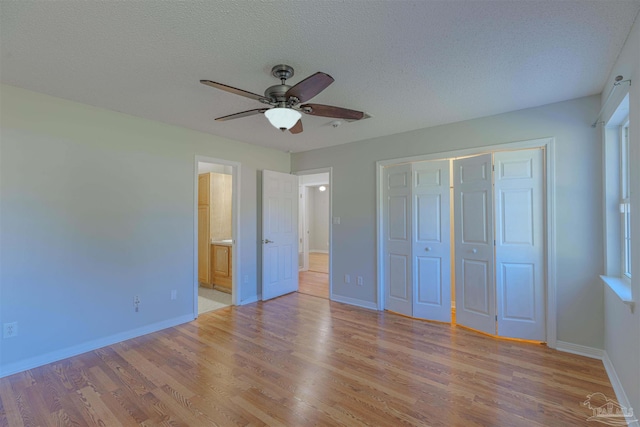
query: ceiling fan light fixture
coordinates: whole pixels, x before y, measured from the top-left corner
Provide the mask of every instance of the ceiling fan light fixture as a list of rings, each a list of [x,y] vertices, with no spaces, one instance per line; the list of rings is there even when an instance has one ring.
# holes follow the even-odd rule
[[[276,108],[272,108],[264,112],[264,114],[272,125],[277,128],[281,130],[288,130],[292,128],[298,121],[301,117],[301,113],[291,108],[277,107]]]

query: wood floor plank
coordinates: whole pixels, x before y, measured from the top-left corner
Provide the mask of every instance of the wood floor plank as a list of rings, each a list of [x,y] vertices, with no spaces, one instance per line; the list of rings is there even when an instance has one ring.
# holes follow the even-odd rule
[[[246,400],[244,396],[238,395],[231,399],[233,402],[261,420],[265,425],[275,427],[287,427],[284,423],[279,420],[275,418],[270,414],[262,410],[253,403],[253,402]]]
[[[122,357],[126,357],[128,361],[138,369],[144,373],[146,378],[154,384],[176,384],[176,389],[184,396],[188,398],[193,396],[194,392],[190,390],[168,374],[167,371],[149,361],[138,352],[134,350],[128,350],[130,351],[120,353],[121,349],[115,349]]]
[[[153,415],[143,403],[143,399],[124,386],[123,388],[111,391],[109,394],[105,394],[105,400],[109,400],[109,406],[118,409],[113,411],[119,415],[125,415],[130,419],[139,424],[153,417]]]
[[[317,272],[326,274],[329,273],[329,254],[320,252],[309,252],[309,271]]]
[[[10,385],[9,381],[6,381],[6,384],[0,387],[0,401],[2,405],[2,410],[0,413],[0,425],[23,427],[24,423],[23,419],[21,415],[16,397]]]
[[[298,292],[301,293],[327,299],[329,298],[329,275],[325,273],[309,271],[301,271],[299,274],[299,281]]]
[[[495,339],[468,330],[340,304],[312,296],[296,293],[272,300],[203,314],[195,321],[0,379],[0,427],[47,425],[216,426],[400,426],[587,426],[591,411],[581,405],[588,394],[598,392],[616,398],[601,361],[547,349],[547,346]]]
[[[329,298],[329,255],[324,253],[311,252],[309,255],[309,270],[299,272],[299,285],[298,292],[327,299]]]

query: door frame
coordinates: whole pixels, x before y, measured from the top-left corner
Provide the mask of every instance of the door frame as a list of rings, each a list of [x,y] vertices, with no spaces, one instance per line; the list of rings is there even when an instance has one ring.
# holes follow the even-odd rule
[[[555,170],[555,137],[550,137],[537,139],[503,143],[466,149],[447,151],[430,154],[376,161],[376,219],[377,235],[376,239],[377,269],[377,309],[381,311],[385,309],[384,304],[384,272],[383,217],[384,210],[383,201],[383,171],[386,166],[416,161],[452,159],[496,151],[504,151],[537,148],[543,148],[545,152],[544,166],[545,170],[544,179],[545,189],[545,249],[546,341],[549,348],[556,348],[557,338],[557,293],[556,270],[556,221],[555,198],[556,191]]]
[[[194,260],[193,313],[194,319],[198,317],[198,290],[199,286],[198,279],[198,184],[198,162],[226,165],[232,167],[232,232],[233,236],[232,253],[232,305],[239,305],[241,290],[241,281],[237,278],[242,277],[241,264],[241,253],[240,216],[240,200],[241,184],[240,180],[241,170],[241,163],[233,161],[205,156],[196,155],[194,162],[194,170],[193,174],[194,184],[193,200],[194,218]]]
[[[291,173],[299,176],[306,175],[311,175],[325,173],[329,174],[329,224],[329,228],[328,232],[329,236],[329,255],[328,264],[329,294],[329,300],[333,300],[333,284],[332,275],[333,241],[332,237],[333,227],[333,213],[332,209],[333,203],[333,178],[332,167],[328,167],[322,168],[296,171]]]

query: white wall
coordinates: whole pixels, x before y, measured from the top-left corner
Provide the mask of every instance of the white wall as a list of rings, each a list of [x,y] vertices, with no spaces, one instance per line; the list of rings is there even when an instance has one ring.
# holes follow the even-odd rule
[[[318,187],[310,187],[309,195],[312,200],[310,204],[310,229],[309,244],[310,252],[328,252],[329,248],[328,239],[329,241],[329,194],[330,190],[328,185],[324,185],[328,188],[323,192],[319,191]]]
[[[0,231],[0,323],[18,321],[20,336],[0,341],[0,376],[78,352],[192,318],[194,283],[194,172],[196,155],[241,162],[241,273],[249,282],[242,285],[240,302],[255,298],[259,291],[257,194],[258,170],[263,168],[286,172],[291,168],[288,154],[97,108],[3,85],[0,100],[0,198],[1,204]],[[136,314],[133,309],[133,295],[141,296],[141,310]],[[178,291],[178,300],[169,300],[172,288]]]
[[[375,161],[436,153],[553,136],[556,140],[557,218],[557,336],[559,340],[603,349],[603,301],[602,288],[599,278],[603,265],[602,234],[600,133],[590,126],[599,110],[600,96],[594,96],[468,121],[424,129],[312,151],[294,154],[292,158],[292,170],[305,170],[333,166],[333,217],[341,217],[341,224],[333,226],[333,294],[369,305],[376,302],[376,252]],[[345,274],[364,277],[364,286],[346,285],[342,279]],[[357,126],[367,126],[364,122]]]
[[[607,121],[628,90],[629,94],[631,187],[632,237],[632,290],[636,304],[634,313],[611,290],[604,286],[605,310],[605,330],[604,347],[629,402],[637,417],[640,412],[640,214],[640,156],[640,22],[636,21],[626,42],[608,78],[603,95],[603,103],[616,75],[623,75],[625,79],[631,79],[633,85],[616,90],[608,104],[602,118]]]

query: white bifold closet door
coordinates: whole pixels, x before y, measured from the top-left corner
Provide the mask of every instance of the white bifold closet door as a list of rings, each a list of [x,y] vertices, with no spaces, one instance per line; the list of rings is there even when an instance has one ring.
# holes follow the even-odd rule
[[[545,243],[544,238],[544,182],[543,149],[530,149],[521,151],[495,152],[494,157],[496,244],[495,248],[496,260],[497,333],[501,336],[540,341],[546,341],[544,258]]]
[[[383,175],[384,218],[383,227],[385,249],[384,254],[385,288],[385,309],[409,316],[413,316],[412,259],[411,231],[412,227],[411,202],[411,164],[404,164],[385,168]]]
[[[447,322],[451,322],[450,233],[450,185],[449,160],[429,161],[393,166],[385,168],[383,177],[384,217],[383,226],[385,250],[385,309],[418,318]]]
[[[498,152],[487,154],[454,161],[454,202],[456,287],[456,319],[459,324],[491,334],[507,337],[540,341],[545,341],[544,220],[544,182],[543,151],[538,148],[518,151]]]
[[[451,245],[454,245],[455,265],[456,323],[494,335],[545,342],[544,215],[544,152],[540,148],[515,151],[490,153],[456,160],[428,161],[386,167],[383,174],[385,303],[386,309],[413,317],[446,322],[451,322]],[[450,163],[453,169],[454,200],[450,200]],[[450,209],[454,211],[454,226],[450,224]]]
[[[491,334],[496,334],[494,263],[492,173],[492,154],[485,154],[453,161],[454,177],[454,214],[456,298],[456,323]]]
[[[413,189],[412,187],[413,201],[412,205],[413,217],[412,243],[414,294],[413,303],[413,317],[451,323],[451,278],[450,203],[450,160],[442,160],[412,163]]]

